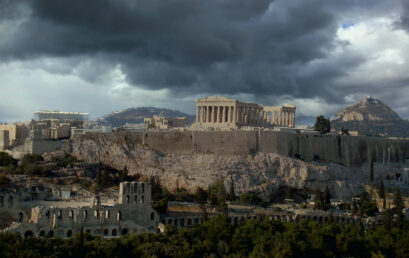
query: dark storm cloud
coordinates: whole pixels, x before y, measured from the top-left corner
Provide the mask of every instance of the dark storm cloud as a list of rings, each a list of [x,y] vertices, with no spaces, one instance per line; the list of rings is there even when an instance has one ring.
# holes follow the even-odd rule
[[[22,19],[8,35],[6,42],[0,46],[0,55],[7,60],[43,57],[83,57],[106,63],[98,69],[99,65],[84,67],[80,75],[89,81],[106,72],[106,65],[120,65],[131,84],[150,89],[170,89],[171,93],[182,95],[202,93],[239,94],[251,94],[259,98],[284,95],[306,98],[319,97],[333,101],[342,101],[337,90],[329,86],[333,80],[366,60],[363,56],[345,57],[329,62],[313,62],[319,60],[325,60],[331,50],[346,43],[335,41],[336,32],[340,24],[338,9],[359,8],[369,3],[375,6],[382,1],[373,0],[357,1],[348,0],[348,4],[339,5],[340,1],[308,0],[304,1],[240,0],[88,0],[52,0],[10,1],[0,0],[1,6],[0,13],[10,13],[7,19]]]

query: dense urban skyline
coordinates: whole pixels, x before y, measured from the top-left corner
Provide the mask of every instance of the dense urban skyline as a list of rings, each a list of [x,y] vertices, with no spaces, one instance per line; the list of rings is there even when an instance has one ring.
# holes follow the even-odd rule
[[[297,106],[297,116],[302,121],[320,114],[330,115],[368,94],[385,101],[404,118],[409,118],[409,109],[406,104],[409,93],[409,66],[407,61],[409,54],[409,3],[402,0],[290,1],[279,0],[273,1],[218,0],[202,1],[181,0],[169,1],[128,1],[124,0],[88,1],[48,1],[42,0],[24,1],[0,0],[0,85],[3,97],[0,103],[0,121],[24,120],[30,118],[33,111],[43,109],[89,112],[93,118],[132,106],[154,106],[171,108],[194,114],[194,99],[209,95],[220,95],[270,105],[289,103]]]

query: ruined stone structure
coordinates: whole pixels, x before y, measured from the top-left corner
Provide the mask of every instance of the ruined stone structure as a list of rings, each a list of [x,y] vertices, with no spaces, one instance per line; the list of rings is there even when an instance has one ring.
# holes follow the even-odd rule
[[[4,193],[0,194],[0,212],[7,212],[13,216],[15,221],[3,231],[8,232],[17,233],[24,237],[35,236],[48,236],[71,237],[82,230],[96,236],[107,237],[116,237],[130,233],[137,232],[156,232],[159,217],[155,210],[151,207],[151,185],[141,182],[122,182],[120,186],[118,201],[103,203],[98,195],[94,196],[92,200],[79,202],[77,201],[56,201],[52,202],[44,201],[19,201],[19,195],[16,193]]]
[[[212,96],[197,100],[196,101],[196,120],[195,124],[203,127],[228,128],[234,128],[240,126],[257,126],[257,127],[274,125],[290,127],[295,127],[295,115],[296,107],[288,104],[278,107],[258,105],[259,104],[240,102],[240,101],[219,96]]]
[[[29,134],[29,128],[23,123],[15,123],[11,124],[0,124],[0,131],[7,131],[8,133],[8,142],[11,147],[20,144],[22,144]]]
[[[146,128],[151,129],[149,128],[164,129],[186,127],[186,123],[187,119],[186,117],[181,117],[171,118],[158,116],[154,115],[153,117],[148,118],[144,118],[144,123]]]
[[[3,151],[9,148],[9,132],[4,130],[0,130],[0,151]]]
[[[34,120],[38,121],[49,120],[56,120],[65,121],[69,120],[80,121],[84,122],[84,121],[88,120],[89,115],[88,113],[70,112],[51,111],[41,110],[42,111],[37,111],[33,113]]]

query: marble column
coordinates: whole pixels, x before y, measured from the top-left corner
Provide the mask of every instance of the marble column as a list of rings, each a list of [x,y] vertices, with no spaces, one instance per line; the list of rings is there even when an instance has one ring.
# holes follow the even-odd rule
[[[198,123],[199,121],[199,106],[196,106],[196,115],[195,122]]]
[[[211,121],[211,106],[207,106],[207,122],[210,123]]]

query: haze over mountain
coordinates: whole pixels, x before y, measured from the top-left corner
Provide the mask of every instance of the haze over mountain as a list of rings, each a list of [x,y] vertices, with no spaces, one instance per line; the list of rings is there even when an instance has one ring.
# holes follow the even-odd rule
[[[339,130],[345,128],[351,131],[358,131],[362,135],[379,135],[403,137],[409,137],[409,122],[403,119],[386,104],[379,100],[367,96],[357,103],[342,110],[336,114],[335,119],[331,121],[331,126]]]
[[[119,127],[124,125],[127,123],[134,124],[139,123],[143,123],[144,117],[151,117],[155,115],[167,117],[187,117],[187,123],[190,124],[194,122],[195,116],[175,110],[167,109],[163,108],[149,107],[133,107],[120,111],[114,112],[97,119],[98,122],[102,124],[110,124],[115,127]]]

